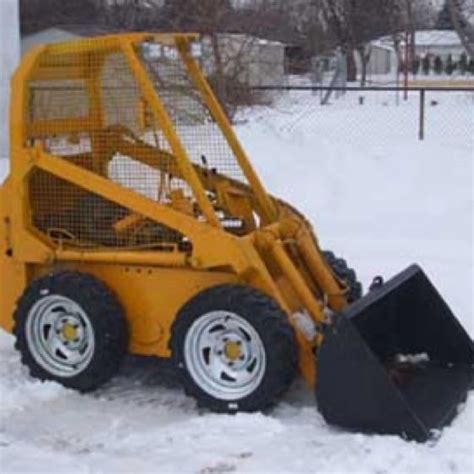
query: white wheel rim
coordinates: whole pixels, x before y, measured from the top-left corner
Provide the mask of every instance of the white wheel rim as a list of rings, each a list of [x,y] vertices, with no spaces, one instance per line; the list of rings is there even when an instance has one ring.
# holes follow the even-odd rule
[[[234,313],[226,311],[213,311],[203,315],[194,322],[186,334],[184,346],[184,356],[187,369],[196,384],[208,394],[218,399],[227,400],[236,400],[244,398],[254,392],[261,382],[266,370],[266,356],[264,346],[258,333],[248,321]]]
[[[26,324],[26,340],[31,354],[37,363],[48,372],[59,377],[73,377],[82,372],[88,365],[93,356],[95,343],[93,328],[85,311],[74,301],[66,297],[58,295],[49,295],[42,298],[33,305],[28,314]]]

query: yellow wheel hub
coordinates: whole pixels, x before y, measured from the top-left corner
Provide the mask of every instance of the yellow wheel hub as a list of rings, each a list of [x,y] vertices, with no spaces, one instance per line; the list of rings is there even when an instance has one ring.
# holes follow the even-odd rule
[[[77,336],[77,332],[75,327],[71,324],[70,323],[66,323],[63,327],[62,332],[63,336],[67,341],[71,341],[75,340]]]
[[[237,360],[240,356],[241,354],[241,350],[240,346],[241,345],[236,342],[230,341],[225,344],[224,351],[225,356],[232,361],[233,361]]]

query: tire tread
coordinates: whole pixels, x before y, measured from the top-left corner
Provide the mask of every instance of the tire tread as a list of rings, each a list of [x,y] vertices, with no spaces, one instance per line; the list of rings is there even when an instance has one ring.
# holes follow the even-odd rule
[[[54,380],[67,387],[83,392],[94,390],[105,383],[117,373],[127,349],[128,341],[127,329],[122,307],[113,293],[100,281],[90,274],[71,271],[65,271],[47,275],[33,281],[26,289],[19,299],[13,316],[14,322],[13,332],[16,337],[15,347],[20,353],[22,362],[29,370],[31,376],[41,380]],[[42,291],[47,290],[65,294],[80,305],[85,305],[93,311],[87,311],[95,332],[99,333],[103,342],[99,352],[95,354],[90,364],[79,374],[73,377],[60,377],[50,373],[36,362],[29,349],[25,331],[25,326],[29,311],[32,306],[41,297]],[[73,289],[76,297],[72,298],[70,293]]]
[[[274,300],[255,289],[241,285],[232,285],[224,284],[203,291],[192,299],[180,310],[172,327],[172,336],[169,344],[172,354],[173,361],[186,394],[196,400],[199,407],[209,409],[216,412],[233,413],[237,411],[259,411],[273,406],[288,388],[296,375],[298,361],[294,330],[289,323],[286,315]],[[272,358],[272,364],[267,364],[268,371],[259,387],[251,394],[241,400],[237,400],[238,409],[234,408],[233,402],[218,400],[207,394],[197,385],[186,370],[184,359],[183,350],[185,336],[190,326],[200,315],[212,310],[218,310],[223,303],[228,307],[223,308],[237,313],[239,308],[244,308],[246,312],[251,309],[258,319],[254,324],[266,331],[261,341],[273,341],[271,354],[266,344],[267,359]],[[261,331],[257,330],[262,338]],[[245,317],[241,312],[240,316]]]

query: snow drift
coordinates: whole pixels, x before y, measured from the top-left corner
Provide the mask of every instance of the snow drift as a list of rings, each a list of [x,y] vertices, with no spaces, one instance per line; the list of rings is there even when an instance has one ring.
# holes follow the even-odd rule
[[[276,109],[254,109],[241,117],[246,121],[237,131],[269,190],[297,205],[312,221],[324,247],[335,250],[357,268],[366,287],[375,274],[392,275],[415,260],[423,266],[472,337],[474,330],[472,302],[473,237],[473,135],[472,97],[445,97],[430,111],[427,141],[419,143],[416,138],[416,102],[395,106],[386,97],[362,107],[354,106],[357,97],[349,96],[328,108],[317,107],[315,97],[294,93],[281,98]],[[217,415],[198,411],[193,401],[185,397],[163,362],[129,360],[118,378],[95,394],[79,395],[52,383],[41,383],[31,379],[21,365],[11,336],[0,332],[0,461],[3,472],[199,472],[203,473],[246,472],[420,472],[473,472],[474,464],[472,450],[474,399],[472,394],[451,426],[444,430],[439,440],[423,445],[404,441],[398,437],[352,434],[327,426],[317,411],[312,394],[298,381],[279,406],[266,414]],[[6,163],[0,160],[1,172],[5,173]]]

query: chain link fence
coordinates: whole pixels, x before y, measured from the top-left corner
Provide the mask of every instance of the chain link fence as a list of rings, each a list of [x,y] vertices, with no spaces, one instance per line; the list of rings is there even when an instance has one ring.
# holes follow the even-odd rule
[[[389,144],[436,140],[453,146],[466,145],[470,146],[474,152],[474,88],[431,88],[427,87],[413,88],[406,90],[402,88],[356,87],[334,88],[303,86],[289,86],[285,87],[261,87],[257,89],[267,96],[272,113],[278,115],[279,130],[285,134],[294,132],[321,135],[323,139],[332,140],[336,143],[342,140],[355,145],[362,143],[377,147]]]

